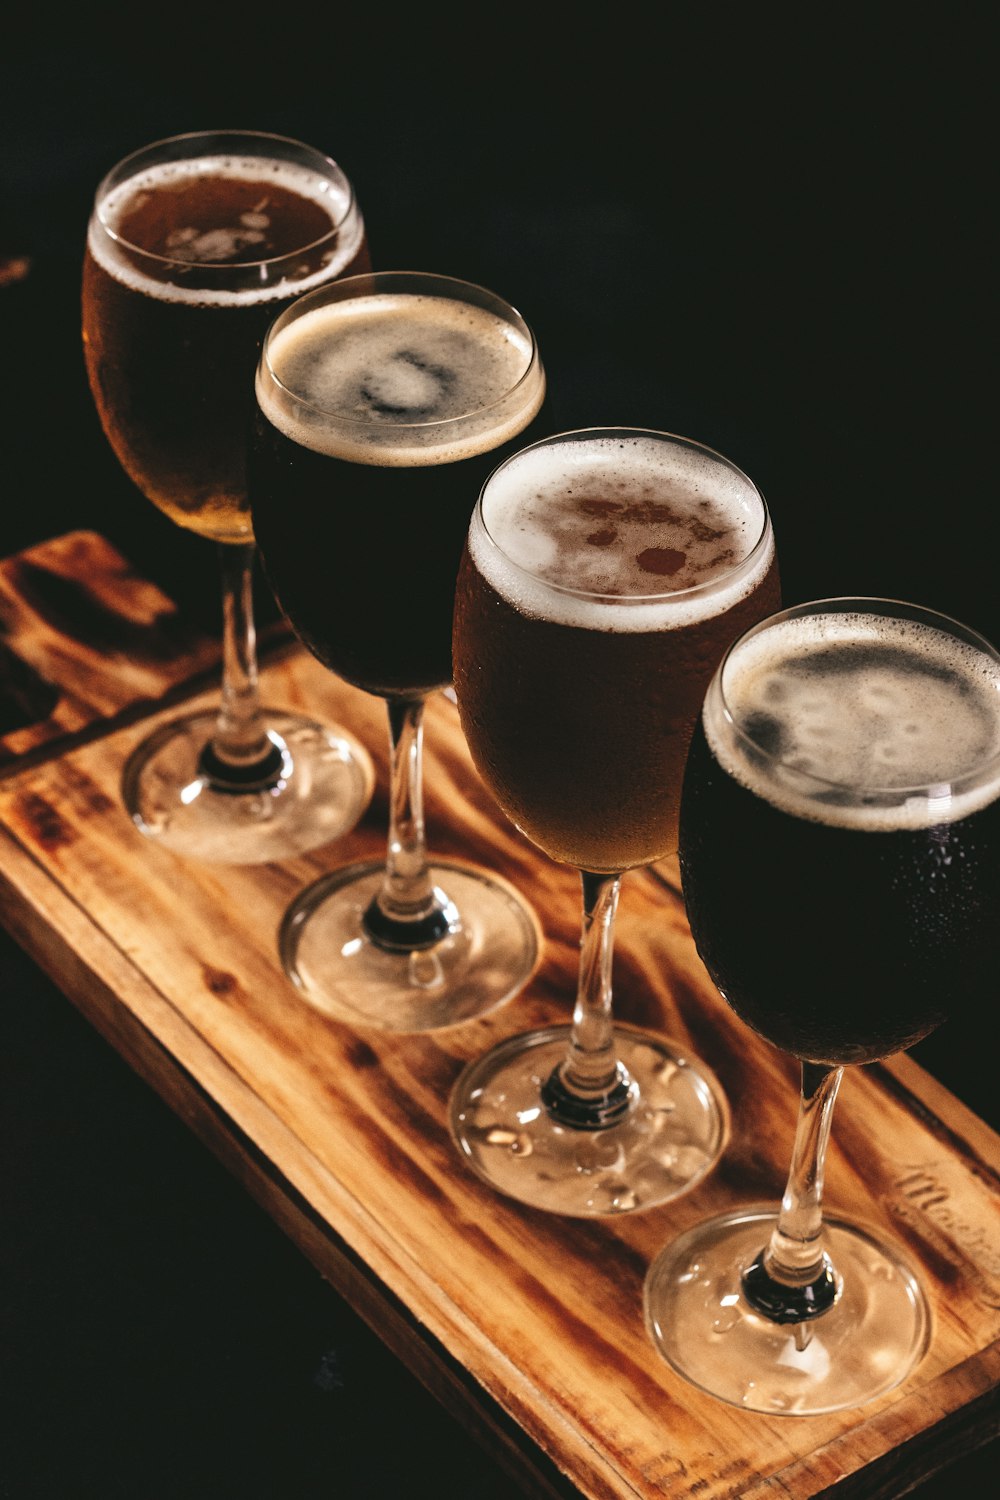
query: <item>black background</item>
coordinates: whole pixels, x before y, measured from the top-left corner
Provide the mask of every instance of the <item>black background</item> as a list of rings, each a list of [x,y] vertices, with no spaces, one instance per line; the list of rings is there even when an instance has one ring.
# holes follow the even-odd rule
[[[799,13],[714,6],[555,12],[533,9],[402,16],[384,8],[353,22],[336,13],[232,10],[212,24],[189,12],[96,11],[78,36],[46,16],[9,26],[0,72],[0,254],[28,256],[28,278],[0,290],[4,372],[0,462],[5,553],[78,526],[100,530],[174,598],[218,628],[218,574],[214,548],[174,527],[131,489],[103,440],[87,391],[79,343],[79,273],[86,222],[95,183],[123,154],[164,135],[203,128],[256,127],[306,139],[339,159],[358,190],[376,267],[438,271],[485,284],[517,305],[538,333],[558,427],[623,424],[669,429],[718,447],[756,480],[774,515],[786,602],[852,592],[906,598],[946,611],[1000,642],[987,209],[992,191],[985,11],[969,6],[943,24],[902,7],[817,12],[807,33]],[[5,937],[2,941],[3,1184],[0,1495],[267,1497],[512,1494],[509,1484],[400,1369],[234,1185]],[[994,1126],[998,1121],[988,1044],[945,1027],[914,1054]],[[995,1035],[993,996],[983,997],[988,1041]],[[259,588],[262,618],[275,607]]]

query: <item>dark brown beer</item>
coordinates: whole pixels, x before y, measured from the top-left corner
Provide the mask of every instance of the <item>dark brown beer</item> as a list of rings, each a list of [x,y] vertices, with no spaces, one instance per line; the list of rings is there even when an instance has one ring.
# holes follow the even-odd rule
[[[772,535],[765,505],[750,480],[716,454],[663,434],[614,430],[564,435],[525,450],[492,475],[473,520],[458,582],[454,631],[455,687],[465,734],[478,769],[511,820],[552,858],[593,872],[615,872],[654,861],[676,848],[679,793],[686,750],[707,683],[729,642],[777,606],[779,588]]]
[[[712,683],[688,762],[682,803],[680,861],[689,919],[699,953],[722,995],[745,1022],[778,1047],[802,1059],[835,1065],[865,1063],[909,1047],[951,1014],[973,1017],[995,987],[1000,958],[1000,665],[987,644],[924,620],[879,613],[861,600],[862,610],[801,615],[770,625],[733,650],[721,681]]]
[[[121,464],[142,493],[179,524],[214,540],[236,543],[253,540],[246,494],[245,454],[254,368],[265,329],[277,311],[311,287],[369,266],[365,229],[347,181],[332,162],[294,143],[278,155],[255,154],[252,140],[226,144],[220,137],[217,150],[207,141],[204,155],[147,163],[148,152],[139,152],[102,183],[89,229],[83,276],[83,334],[88,376],[103,428]]]
[[[518,315],[490,293],[433,277],[438,296],[412,290],[430,280],[415,273],[384,273],[319,294],[311,310],[301,303],[270,333],[257,381],[258,412],[250,461],[250,491],[255,534],[269,583],[303,643],[332,671],[368,692],[385,696],[419,696],[452,680],[451,633],[456,573],[468,524],[480,487],[492,467],[543,420],[544,376],[530,332]]]

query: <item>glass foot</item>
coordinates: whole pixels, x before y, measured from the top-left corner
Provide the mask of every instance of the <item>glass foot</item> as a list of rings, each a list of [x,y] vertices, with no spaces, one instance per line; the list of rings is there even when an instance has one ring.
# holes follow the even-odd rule
[[[571,1028],[562,1025],[513,1037],[471,1063],[459,1078],[452,1093],[450,1119],[453,1138],[466,1163],[492,1187],[526,1204],[557,1213],[581,1217],[611,1216],[651,1208],[692,1189],[714,1166],[728,1138],[729,1116],[725,1095],[711,1071],[663,1037],[624,1025],[615,1025],[616,1054],[636,1085],[637,1097],[623,1120],[594,1131],[570,1127],[552,1120],[541,1100],[541,1086],[566,1055]]]
[[[168,722],[137,746],[123,772],[122,797],[133,822],[143,834],[178,855],[209,862],[252,864],[292,857],[342,836],[357,823],[371,799],[375,783],[373,764],[363,746],[345,731],[284,712],[266,711],[270,739],[278,752],[279,773],[272,784],[248,788],[216,787],[207,772],[202,756],[216,729],[216,714],[207,711]]]
[[[430,877],[452,916],[446,934],[433,946],[411,951],[378,947],[364,931],[362,920],[385,875],[382,863],[355,864],[335,871],[305,889],[285,914],[280,935],[280,954],[287,974],[317,1010],[349,1025],[401,1032],[422,1032],[457,1025],[489,1012],[517,993],[528,982],[538,965],[542,939],[536,915],[512,887],[495,875],[450,860],[431,863]]]
[[[807,1323],[779,1325],[752,1311],[740,1289],[741,1274],[768,1244],[776,1218],[774,1209],[753,1207],[698,1224],[659,1253],[648,1274],[645,1291],[646,1326],[661,1354],[682,1377],[715,1397],[744,1409],[780,1415],[818,1415],[861,1405],[895,1388],[907,1377],[927,1350],[931,1326],[928,1304],[916,1276],[901,1253],[860,1226],[834,1217],[824,1220],[824,1245],[841,1280],[841,1295],[829,1310]]]

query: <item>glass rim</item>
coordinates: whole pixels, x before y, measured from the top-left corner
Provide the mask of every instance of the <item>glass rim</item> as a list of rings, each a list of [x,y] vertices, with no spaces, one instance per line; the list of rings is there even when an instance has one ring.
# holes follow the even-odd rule
[[[490,543],[518,573],[552,592],[566,596],[629,608],[675,600],[681,603],[708,596],[730,585],[743,572],[752,572],[769,543],[773,533],[772,519],[764,495],[754,481],[735,463],[717,450],[698,440],[664,430],[625,425],[572,428],[540,438],[509,455],[495,466],[482,485],[475,507],[475,513]],[[566,585],[540,576],[511,557],[491,533],[482,506],[493,479],[527,453],[564,442],[584,441],[588,438],[619,437],[649,438],[692,449],[719,463],[747,483],[761,505],[762,525],[752,547],[738,562],[705,582],[682,589],[661,590],[647,594],[615,594]]]
[[[492,401],[456,415],[425,421],[410,422],[378,420],[378,431],[425,433],[438,432],[487,414],[508,402],[540,366],[540,354],[534,330],[520,311],[499,294],[480,284],[446,274],[410,269],[380,269],[342,277],[304,293],[275,316],[265,334],[258,363],[275,389],[298,407],[356,430],[373,428],[371,419],[320,404],[299,394],[285,384],[275,371],[270,359],[272,339],[283,327],[321,305],[352,300],[352,292],[365,284],[367,292],[358,292],[358,298],[378,296],[389,287],[378,287],[375,283],[400,282],[399,291],[410,278],[436,284],[440,289],[408,294],[449,300],[448,287],[479,293],[511,315],[528,339],[528,361],[520,376],[503,394]],[[450,300],[472,302],[469,298],[454,296]]]
[[[296,138],[276,133],[250,129],[220,129],[185,132],[157,139],[135,149],[118,160],[102,177],[94,193],[92,217],[107,238],[133,255],[161,266],[186,270],[246,272],[276,266],[310,253],[338,235],[357,209],[354,185],[343,167],[332,157],[320,149]],[[191,261],[149,250],[129,240],[110,226],[102,211],[102,204],[111,192],[139,174],[141,158],[166,148],[202,141],[206,142],[205,156],[225,154],[225,147],[213,152],[206,145],[211,140],[232,142],[234,151],[240,141],[276,144],[307,153],[326,166],[327,172],[347,194],[343,212],[328,230],[315,239],[282,254],[241,261]],[[198,160],[193,151],[190,156],[178,155],[175,161]],[[293,157],[279,158],[276,153],[273,159],[293,161]]]
[[[948,780],[909,782],[872,781],[861,787],[829,778],[795,766],[792,761],[763,747],[735,716],[725,691],[725,672],[735,653],[752,638],[785,621],[806,616],[852,614],[909,619],[956,638],[978,650],[997,666],[1000,689],[1000,649],[980,632],[934,607],[888,596],[866,595],[838,595],[791,604],[754,623],[731,642],[719,662],[708,691],[718,694],[725,723],[739,741],[758,758],[791,771],[802,785],[835,792],[850,792],[861,807],[880,796],[891,796],[897,800],[907,796],[943,797],[971,783],[988,780],[984,773],[995,766],[1000,776],[1000,743],[980,760]]]

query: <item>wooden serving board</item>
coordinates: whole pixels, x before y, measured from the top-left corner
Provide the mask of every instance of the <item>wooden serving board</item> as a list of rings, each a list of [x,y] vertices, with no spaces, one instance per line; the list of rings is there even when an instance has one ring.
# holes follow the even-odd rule
[[[18,590],[24,566],[8,564],[0,585],[8,659],[47,688],[33,697],[41,718],[7,732],[0,780],[0,899],[6,926],[75,1003],[194,1129],[381,1335],[508,1468],[526,1495],[699,1498],[902,1494],[919,1478],[996,1434],[1000,1407],[1000,1138],[909,1058],[848,1073],[839,1099],[827,1172],[830,1210],[859,1216],[897,1238],[916,1261],[930,1292],[935,1316],[931,1348],[910,1380],[868,1408],[815,1419],[760,1417],[712,1400],[683,1383],[659,1358],[643,1327],[642,1284],[652,1258],[675,1235],[701,1217],[781,1196],[794,1133],[797,1069],[758,1040],[720,1002],[694,950],[670,867],[632,874],[624,881],[615,955],[616,1010],[621,1019],[658,1029],[691,1047],[717,1073],[733,1109],[730,1144],[710,1178],[674,1204],[613,1220],[573,1220],[522,1207],[491,1192],[461,1162],[450,1140],[446,1115],[450,1088],[463,1064],[504,1036],[570,1016],[580,917],[576,875],[548,862],[507,825],[472,770],[453,703],[439,695],[428,708],[425,747],[427,817],[432,852],[493,866],[533,901],[545,934],[543,961],[527,991],[484,1020],[421,1037],[351,1030],[316,1013],[286,977],[277,959],[276,938],[283,911],[305,884],[339,864],[382,855],[386,825],[386,731],[384,705],[342,684],[289,640],[276,642],[261,671],[266,703],[310,710],[348,728],[371,751],[379,781],[369,812],[351,835],[304,858],[254,868],[188,864],[145,840],[126,818],[117,792],[125,758],[189,682],[196,701],[213,701],[198,675],[210,659],[208,644],[187,638],[169,603],[91,535],[61,539],[31,555],[37,605],[38,570],[65,568],[85,594],[97,587],[105,612],[139,625],[137,637],[74,640],[69,618],[41,610]]]

